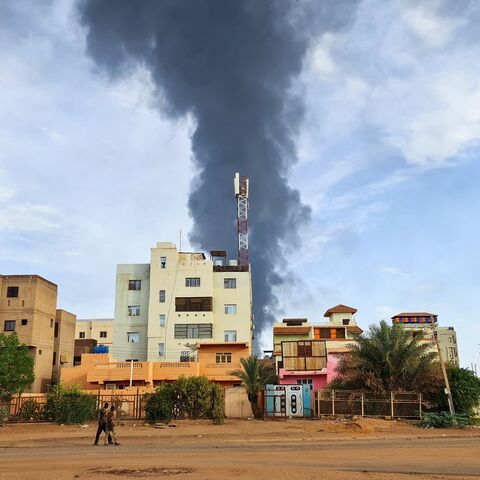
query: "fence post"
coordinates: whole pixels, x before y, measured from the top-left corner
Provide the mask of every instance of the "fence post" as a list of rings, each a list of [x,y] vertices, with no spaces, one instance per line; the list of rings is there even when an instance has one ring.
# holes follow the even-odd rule
[[[18,420],[18,417],[17,416],[20,410],[21,406],[21,401],[22,393],[21,391],[18,395],[15,410],[14,415]]]
[[[331,390],[332,409],[332,415],[335,415],[335,390]]]
[[[363,417],[365,416],[364,407],[364,393],[362,390],[361,397],[361,416]]]
[[[394,391],[390,392],[391,402],[391,417],[393,420],[394,416]]]
[[[422,414],[422,393],[420,393],[418,394],[419,402],[419,416],[421,420]]]

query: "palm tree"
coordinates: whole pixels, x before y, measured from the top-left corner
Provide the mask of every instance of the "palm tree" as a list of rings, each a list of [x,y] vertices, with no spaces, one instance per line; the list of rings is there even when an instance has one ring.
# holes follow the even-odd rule
[[[391,391],[421,391],[425,393],[437,390],[441,382],[439,375],[439,366],[436,360],[437,354],[429,351],[429,345],[425,343],[420,343],[414,338],[410,337],[406,331],[399,325],[390,326],[383,320],[379,325],[370,326],[368,333],[359,337],[349,356],[342,358],[337,369],[340,378],[333,383],[349,389],[360,389],[383,393]]]
[[[240,379],[247,392],[248,398],[251,404],[253,413],[256,418],[261,417],[261,410],[258,405],[258,396],[268,383],[276,383],[276,375],[273,367],[260,360],[255,356],[249,356],[251,357],[241,359],[240,362],[243,368],[230,373]]]

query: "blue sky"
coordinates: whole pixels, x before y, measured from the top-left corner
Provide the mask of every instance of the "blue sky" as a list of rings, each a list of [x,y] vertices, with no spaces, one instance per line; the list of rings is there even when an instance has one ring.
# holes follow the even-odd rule
[[[458,332],[461,364],[479,363],[480,321],[477,316],[479,256],[478,247],[480,104],[480,39],[477,30],[480,8],[478,2],[424,2],[365,0],[360,3],[350,26],[336,33],[320,33],[313,40],[296,88],[304,98],[308,112],[298,140],[299,163],[291,170],[290,183],[300,190],[304,202],[312,207],[312,223],[301,232],[302,246],[296,249],[286,245],[288,264],[278,267],[291,270],[293,281],[277,291],[280,302],[279,316],[295,315],[321,321],[327,308],[341,302],[358,308],[357,321],[364,327],[401,311],[429,310],[439,315],[440,325],[454,325]],[[120,81],[111,82],[85,54],[85,34],[74,17],[74,1],[12,1],[0,2],[0,269],[2,273],[38,273],[59,284],[59,305],[83,317],[112,317],[116,263],[148,262],[149,249],[157,241],[177,241],[179,229],[188,232],[191,224],[186,206],[193,171],[189,138],[195,122],[191,117],[172,122],[152,108],[152,85],[147,71],[138,70]],[[270,333],[261,336],[267,345]]]

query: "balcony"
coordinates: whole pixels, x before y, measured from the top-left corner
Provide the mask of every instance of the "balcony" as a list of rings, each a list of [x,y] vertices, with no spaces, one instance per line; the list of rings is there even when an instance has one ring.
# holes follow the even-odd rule
[[[119,381],[127,381],[130,379],[132,368],[131,362],[117,362],[113,363],[97,364],[93,369],[89,369],[87,373],[87,381],[93,383],[101,383]],[[149,384],[151,381],[150,366],[148,362],[134,362],[132,379],[135,381],[142,381]]]
[[[177,380],[181,376],[195,376],[199,375],[199,363],[195,362],[166,362],[162,363],[156,362],[153,365],[153,378],[155,381],[170,380]]]
[[[237,363],[212,363],[208,364],[202,364],[201,374],[206,376],[210,379],[223,381],[234,380],[237,378],[230,374],[234,371],[241,369],[241,364]]]

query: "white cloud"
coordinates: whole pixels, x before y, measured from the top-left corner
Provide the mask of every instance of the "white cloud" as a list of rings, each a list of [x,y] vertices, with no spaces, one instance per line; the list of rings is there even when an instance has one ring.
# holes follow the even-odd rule
[[[391,275],[397,277],[403,278],[405,279],[410,277],[409,273],[404,272],[399,269],[395,267],[390,266],[380,267],[380,272],[386,274]]]
[[[0,232],[9,233],[47,233],[59,228],[58,217],[58,213],[56,209],[50,205],[46,204],[34,204],[27,202],[16,204],[14,201],[9,204],[0,204]]]
[[[423,5],[417,5],[411,7],[407,7],[403,12],[402,17],[418,38],[422,40],[426,46],[434,48],[439,48],[443,47],[450,42],[457,29],[461,27],[464,22],[443,16],[439,15],[432,4],[430,9]]]

